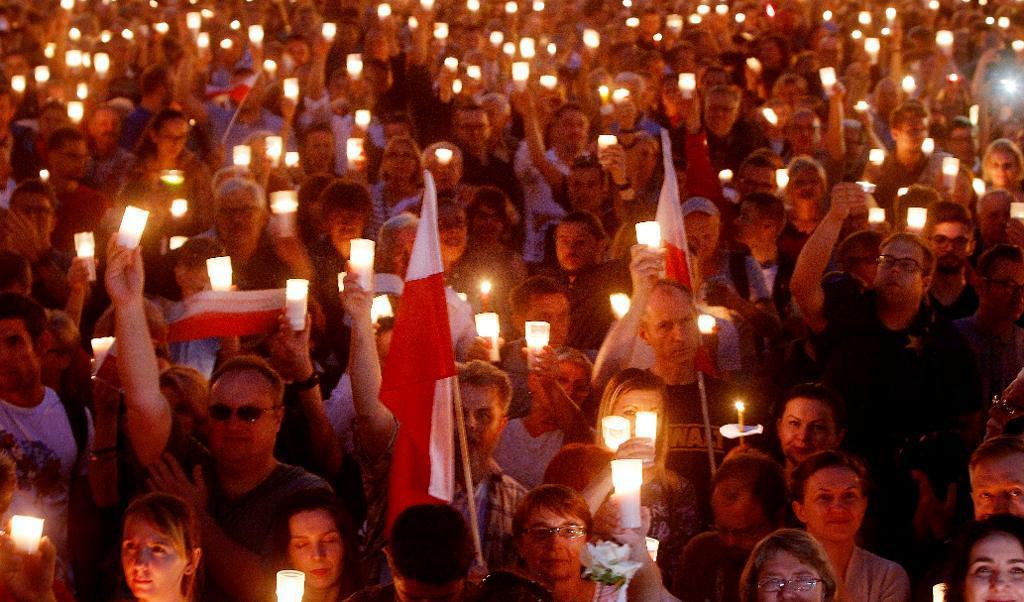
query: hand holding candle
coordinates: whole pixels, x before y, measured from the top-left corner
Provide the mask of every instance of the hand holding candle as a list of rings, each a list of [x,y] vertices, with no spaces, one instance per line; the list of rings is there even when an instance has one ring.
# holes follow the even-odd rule
[[[133,249],[139,246],[144,229],[148,219],[149,212],[129,205],[125,210],[120,226],[117,237],[117,244],[129,249]]]
[[[654,443],[657,437],[658,423],[658,417],[656,412],[648,411],[637,411],[635,417],[635,436],[649,439]]]
[[[230,291],[232,287],[233,274],[230,256],[208,258],[206,262],[208,275],[211,285],[212,290],[220,292]]]
[[[286,282],[286,315],[293,330],[297,332],[304,330],[306,323],[306,313],[307,309],[309,281],[302,279],[288,279]]]
[[[662,240],[660,225],[657,221],[638,222],[635,227],[638,243],[646,245],[649,249],[660,249]]]
[[[74,234],[74,241],[76,249],[76,255],[84,261],[88,270],[89,278],[87,279],[91,282],[96,280],[95,248],[95,242],[93,232],[80,232]]]
[[[525,340],[528,352],[528,364],[531,368],[535,367],[538,362],[538,357],[548,345],[550,341],[550,323],[542,321],[527,321],[525,324]]]
[[[611,415],[602,418],[601,423],[603,441],[606,447],[613,451],[618,450],[620,446],[631,438],[629,420],[621,416]]]
[[[611,461],[612,479],[614,487],[614,498],[620,506],[621,527],[627,529],[638,528],[642,526],[642,521],[640,499],[640,492],[643,482],[643,461],[639,459],[618,459]]]
[[[498,314],[491,312],[484,312],[475,315],[475,322],[477,335],[489,341],[489,361],[494,362],[500,362],[500,357],[499,341],[500,333],[500,323]]]
[[[350,242],[350,254],[348,262],[349,270],[358,276],[360,286],[364,291],[373,292],[373,287],[375,242],[368,239],[352,239]]]
[[[34,517],[18,515],[13,515],[10,520],[10,536],[13,541],[16,550],[25,554],[33,554],[37,552],[42,534],[44,523],[44,519]]]
[[[275,217],[279,235],[283,238],[295,237],[296,233],[296,218],[298,206],[297,192],[292,190],[284,190],[282,191],[276,191],[271,193],[271,211]]]

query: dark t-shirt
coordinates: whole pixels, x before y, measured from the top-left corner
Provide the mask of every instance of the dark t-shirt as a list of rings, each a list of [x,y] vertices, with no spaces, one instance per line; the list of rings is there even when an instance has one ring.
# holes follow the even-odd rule
[[[930,292],[929,299],[932,308],[941,316],[950,322],[973,315],[978,307],[979,299],[973,287],[967,284],[953,303],[947,306],[941,305]]]
[[[715,532],[705,532],[692,539],[684,550],[680,571],[671,585],[671,593],[684,602],[739,602],[739,582],[746,560],[746,555],[726,547]]]

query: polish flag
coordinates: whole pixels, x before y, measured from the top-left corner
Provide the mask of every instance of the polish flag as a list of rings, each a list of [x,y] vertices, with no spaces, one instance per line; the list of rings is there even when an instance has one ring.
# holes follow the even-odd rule
[[[251,291],[207,291],[196,294],[185,301],[180,313],[168,315],[169,325],[168,342],[179,342],[214,337],[231,337],[275,332],[278,326],[278,318],[285,307],[285,289],[267,289]]]
[[[424,192],[418,229],[413,247],[400,307],[395,320],[389,353],[383,369],[381,400],[393,413],[400,425],[394,446],[390,470],[387,520],[388,528],[403,509],[415,504],[451,502],[454,492],[454,439],[452,397],[456,369],[448,316],[437,220],[437,197],[433,178],[428,170],[424,175]]]
[[[205,97],[209,100],[219,100],[228,97],[237,104],[241,104],[255,84],[260,74],[256,73],[246,78],[233,86],[223,87],[207,86],[205,90]]]

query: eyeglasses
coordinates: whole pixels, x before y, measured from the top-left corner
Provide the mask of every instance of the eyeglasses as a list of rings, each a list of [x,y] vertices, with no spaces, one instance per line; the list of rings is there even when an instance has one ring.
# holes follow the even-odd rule
[[[1024,284],[1020,284],[1009,280],[1001,280],[989,278],[983,278],[991,286],[1001,289],[1003,292],[1012,294],[1014,296],[1024,294]]]
[[[890,255],[884,254],[877,257],[877,263],[880,268],[885,269],[890,269],[894,267],[898,268],[901,272],[908,273],[915,273],[923,270],[922,264],[913,258],[901,258]]]
[[[586,528],[579,525],[568,525],[559,527],[533,527],[525,530],[525,534],[531,539],[535,541],[545,541],[557,535],[561,538],[567,540],[574,540],[586,535]]]
[[[794,591],[803,592],[813,591],[822,580],[818,578],[802,578],[792,579],[768,578],[758,582],[757,586],[759,590],[768,593],[776,593],[792,587]]]
[[[950,244],[955,248],[962,249],[966,247],[970,241],[966,236],[959,236],[951,238],[943,235],[932,235],[931,240],[936,246],[941,247]]]
[[[263,408],[252,405],[245,405],[234,408],[225,404],[213,404],[208,407],[208,412],[211,419],[220,422],[229,420],[233,415],[238,417],[242,421],[250,423],[256,422],[265,413],[272,412],[282,407],[279,405],[268,408]]]

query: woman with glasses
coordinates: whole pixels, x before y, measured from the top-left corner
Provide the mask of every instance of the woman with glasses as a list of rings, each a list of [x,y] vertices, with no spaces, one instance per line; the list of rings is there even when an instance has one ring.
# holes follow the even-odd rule
[[[951,557],[949,581],[945,598],[949,602],[986,602],[993,599],[1002,602],[1024,602],[1024,519],[1010,515],[997,515],[990,518],[969,524],[961,534],[956,543]]]
[[[819,544],[806,532],[793,529],[781,529],[764,538],[753,550],[744,569],[740,583],[741,602],[773,602],[777,600],[798,600],[802,602],[834,602],[837,598],[837,582],[826,554]]]
[[[823,547],[833,568],[845,599],[881,602],[904,602],[910,600],[910,586],[907,574],[899,565],[870,553],[856,545],[856,537],[864,518],[868,503],[865,493],[867,472],[860,462],[842,452],[830,450],[817,453],[807,458],[794,469],[790,482],[794,513],[808,531]]]

